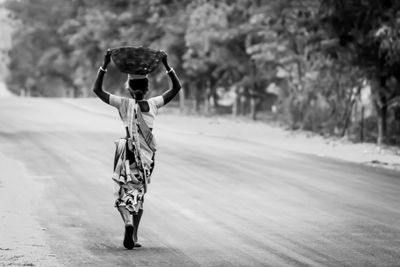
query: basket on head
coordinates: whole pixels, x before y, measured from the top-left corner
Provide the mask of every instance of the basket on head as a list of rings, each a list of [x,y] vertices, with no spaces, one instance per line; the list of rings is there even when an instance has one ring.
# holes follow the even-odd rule
[[[163,56],[163,52],[140,46],[142,47],[124,47],[116,48],[111,50],[111,57],[113,61],[120,71],[124,73],[131,74],[146,75],[154,71],[158,66]]]

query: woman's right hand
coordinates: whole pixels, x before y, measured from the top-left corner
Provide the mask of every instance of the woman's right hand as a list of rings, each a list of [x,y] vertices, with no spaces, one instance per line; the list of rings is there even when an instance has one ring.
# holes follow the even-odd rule
[[[111,49],[108,49],[106,52],[106,54],[104,56],[103,68],[106,69],[111,60]]]

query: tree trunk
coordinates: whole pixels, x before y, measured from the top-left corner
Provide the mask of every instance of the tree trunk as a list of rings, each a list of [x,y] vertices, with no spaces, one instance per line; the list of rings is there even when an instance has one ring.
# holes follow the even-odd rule
[[[257,114],[256,113],[256,107],[257,101],[256,97],[253,97],[253,95],[250,99],[250,105],[251,117],[254,122],[257,118],[256,117]]]
[[[207,115],[211,114],[210,113],[210,88],[207,87],[206,92],[205,90],[204,101],[204,113]]]
[[[242,94],[241,96],[240,94],[239,101],[239,115],[245,115],[246,113],[246,96]]]
[[[239,106],[240,96],[238,92],[236,92],[235,95],[235,97],[232,108],[232,115],[233,117],[237,117],[239,114]]]
[[[78,98],[79,96],[79,91],[80,91],[78,87],[74,86],[73,89],[73,96],[74,98]]]
[[[208,93],[209,109],[209,113],[211,114],[215,114],[218,110],[218,95],[216,89],[216,84],[217,80],[213,78],[210,78],[208,82]]]
[[[179,93],[179,99],[180,113],[183,113],[185,109],[185,92],[184,88],[181,88],[180,92]]]
[[[381,146],[386,143],[387,139],[387,110],[386,99],[385,97],[381,97],[382,101],[381,106],[377,107],[378,109],[378,138],[377,142],[379,146]]]
[[[364,115],[365,109],[363,104],[361,107],[361,115],[360,130],[360,141],[363,142],[364,142]]]
[[[354,95],[352,92],[349,98],[348,103],[349,104],[347,104],[344,116],[344,120],[345,122],[341,135],[341,137],[344,137],[346,133],[349,126],[350,126],[351,116],[352,115],[354,106],[356,102],[356,99],[359,98],[361,92],[361,88],[360,86],[357,90],[357,91]]]
[[[200,112],[201,94],[202,90],[201,91],[202,87],[202,84],[198,84],[200,83],[196,84],[194,99],[194,104],[195,112],[198,113]]]
[[[344,125],[341,133],[341,137],[344,137],[347,131],[347,129],[349,125],[350,120],[353,107],[354,103],[355,103],[355,99],[353,97],[353,93],[351,93],[346,105],[344,115],[343,114]]]
[[[382,146],[386,142],[387,134],[387,99],[384,92],[385,88],[385,78],[377,76],[371,80],[371,87],[373,94],[373,100],[375,108],[377,115],[377,119],[378,135],[377,142],[378,146]]]

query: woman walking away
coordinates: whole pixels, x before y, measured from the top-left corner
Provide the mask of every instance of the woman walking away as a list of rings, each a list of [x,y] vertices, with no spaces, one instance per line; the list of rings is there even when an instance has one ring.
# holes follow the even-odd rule
[[[176,95],[181,88],[180,82],[175,72],[169,65],[167,61],[167,54],[163,52],[162,61],[171,80],[172,84],[172,88],[164,92],[162,95],[148,99],[144,98],[149,89],[147,75],[135,75],[129,74],[126,84],[126,88],[129,92],[131,98],[122,97],[111,94],[102,89],[103,77],[107,71],[107,67],[111,59],[111,51],[107,50],[104,59],[103,65],[99,68],[95,82],[93,91],[104,102],[117,108],[126,130],[126,137],[116,141],[116,150],[115,154],[113,179],[115,188],[115,206],[120,213],[125,224],[125,234],[123,244],[125,248],[130,249],[142,246],[138,241],[138,228],[143,212],[143,201],[154,165],[154,159],[156,148],[155,140],[152,134],[155,116],[157,115],[158,109],[170,102]]]

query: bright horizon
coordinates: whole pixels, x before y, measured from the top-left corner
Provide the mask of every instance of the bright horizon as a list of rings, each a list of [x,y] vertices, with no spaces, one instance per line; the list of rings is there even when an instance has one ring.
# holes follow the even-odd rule
[[[6,97],[13,96],[13,95],[7,88],[4,82],[5,81],[0,81],[0,97]]]
[[[2,52],[9,50],[11,46],[11,38],[12,30],[10,24],[8,23],[8,19],[6,10],[0,7],[0,31],[2,36],[0,39],[0,81],[3,81],[7,71],[6,61],[7,63],[6,55]],[[0,0],[0,6],[3,2],[3,0]]]

